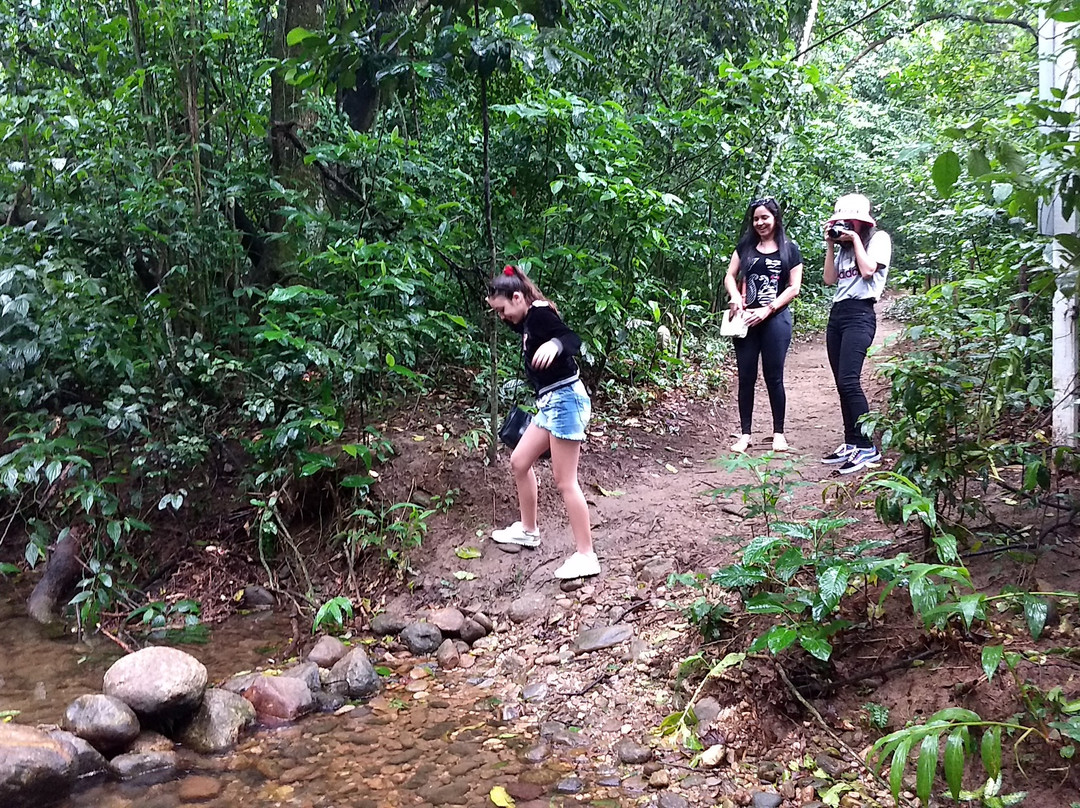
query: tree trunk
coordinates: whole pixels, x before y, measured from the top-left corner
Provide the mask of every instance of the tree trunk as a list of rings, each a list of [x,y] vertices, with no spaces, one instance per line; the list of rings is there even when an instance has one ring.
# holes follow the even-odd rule
[[[79,555],[86,528],[82,526],[76,526],[70,530],[65,538],[54,546],[46,564],[44,573],[27,601],[27,610],[30,617],[41,624],[50,624],[58,618],[61,604],[66,603],[82,572]]]
[[[270,135],[271,166],[273,174],[283,187],[300,193],[314,210],[322,207],[322,195],[318,172],[314,165],[305,165],[302,155],[288,134],[292,133],[302,141],[304,131],[312,126],[316,120],[314,112],[304,104],[303,91],[285,81],[285,68],[279,65],[271,74]],[[298,49],[287,45],[288,32],[299,26],[308,30],[320,30],[324,23],[324,6],[321,0],[279,0],[277,24],[272,46],[272,56],[281,61],[297,54]],[[269,242],[270,254],[266,269],[268,276],[258,280],[271,283],[294,258],[295,245],[291,239],[283,238]],[[286,226],[284,214],[277,213],[271,216],[270,231],[283,232]]]
[[[497,259],[493,234],[490,173],[490,128],[487,86],[487,76],[479,71],[480,89],[480,100],[482,124],[483,162],[483,191],[485,236],[489,252],[489,275],[494,276],[497,268]],[[490,318],[486,319],[489,324],[490,370],[489,402],[490,408],[490,438],[488,456],[489,462],[494,462],[497,450],[499,422],[497,365],[497,349],[498,337],[496,323]],[[479,1],[474,0],[474,10],[475,24],[478,31],[480,27]]]

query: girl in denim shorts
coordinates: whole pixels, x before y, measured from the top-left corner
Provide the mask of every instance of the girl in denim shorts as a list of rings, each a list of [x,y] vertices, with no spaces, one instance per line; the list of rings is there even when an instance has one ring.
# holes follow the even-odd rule
[[[518,495],[520,519],[507,528],[493,531],[492,538],[496,543],[513,544],[534,548],[540,544],[537,516],[538,492],[534,464],[545,452],[550,451],[555,482],[564,500],[576,550],[555,572],[555,578],[570,579],[596,575],[601,571],[593,546],[588,506],[578,481],[578,467],[581,445],[591,413],[591,401],[580,379],[574,357],[580,350],[581,340],[561,319],[554,304],[547,300],[527,276],[515,267],[508,266],[489,282],[486,301],[502,320],[522,336],[522,349],[527,378],[536,392],[538,412],[512,453],[510,461]]]

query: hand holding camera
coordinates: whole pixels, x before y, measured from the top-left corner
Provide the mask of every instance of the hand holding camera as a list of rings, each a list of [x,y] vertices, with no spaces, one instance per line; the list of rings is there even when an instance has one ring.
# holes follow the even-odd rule
[[[857,233],[852,222],[845,220],[838,220],[828,224],[825,231],[826,239],[830,241],[851,242]]]

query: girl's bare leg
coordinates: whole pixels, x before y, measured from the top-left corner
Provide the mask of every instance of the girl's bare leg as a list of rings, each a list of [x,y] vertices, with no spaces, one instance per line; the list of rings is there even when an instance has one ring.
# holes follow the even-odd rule
[[[584,554],[593,552],[590,517],[587,503],[578,481],[578,467],[581,445],[579,441],[567,440],[550,436],[550,446],[554,480],[563,498],[574,539],[577,552]]]
[[[537,513],[538,491],[537,481],[533,468],[536,461],[549,447],[550,433],[530,423],[510,458],[511,469],[515,482],[519,504],[520,518],[523,528],[529,532],[535,532],[537,528]]]

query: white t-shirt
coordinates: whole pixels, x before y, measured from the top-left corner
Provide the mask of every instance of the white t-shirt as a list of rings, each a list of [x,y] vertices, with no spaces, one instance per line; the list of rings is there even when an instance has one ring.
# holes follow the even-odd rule
[[[850,299],[879,299],[884,289],[891,260],[891,239],[887,232],[879,230],[874,233],[866,250],[868,257],[877,264],[877,269],[870,279],[864,279],[859,271],[856,261],[854,247],[849,245],[836,250],[834,263],[837,273],[837,289],[833,299],[833,303]]]

